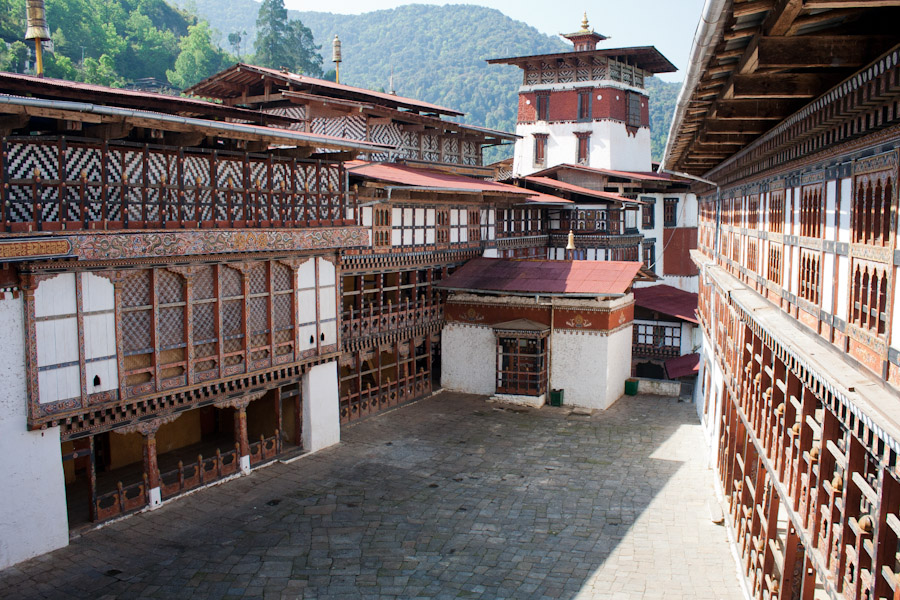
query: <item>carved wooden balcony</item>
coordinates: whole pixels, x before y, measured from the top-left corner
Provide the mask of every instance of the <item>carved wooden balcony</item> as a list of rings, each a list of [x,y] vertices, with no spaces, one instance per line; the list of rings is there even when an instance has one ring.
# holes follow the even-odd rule
[[[356,223],[356,203],[349,193],[343,165],[250,153],[185,149],[174,147],[51,138],[10,137],[2,139],[2,202],[0,206],[0,226],[5,233],[84,230],[338,227]]]

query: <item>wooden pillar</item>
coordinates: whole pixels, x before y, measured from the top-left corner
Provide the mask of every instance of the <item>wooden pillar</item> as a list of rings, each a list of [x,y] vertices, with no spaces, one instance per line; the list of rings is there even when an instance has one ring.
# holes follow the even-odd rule
[[[303,419],[302,414],[303,410],[302,383],[297,383],[297,393],[294,399],[294,431],[295,433],[293,443],[298,446],[302,446],[302,427]]]
[[[143,433],[144,474],[147,475],[147,486],[148,490],[159,489],[159,465],[156,454],[156,430]],[[154,505],[152,494],[149,501],[150,507]]]
[[[235,431],[234,429],[235,440],[239,447],[241,463],[241,470],[245,471],[249,470],[249,453],[250,455],[247,424],[246,406],[235,406],[234,420],[235,418]]]

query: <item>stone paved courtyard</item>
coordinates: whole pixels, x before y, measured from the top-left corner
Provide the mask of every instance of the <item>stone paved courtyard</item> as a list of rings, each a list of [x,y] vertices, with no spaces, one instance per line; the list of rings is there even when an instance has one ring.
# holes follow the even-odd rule
[[[573,414],[566,408],[519,409],[488,403],[481,397],[445,393],[344,429],[342,445],[287,464],[279,463],[223,485],[213,487],[83,535],[65,548],[0,572],[0,598],[48,598],[390,598],[737,599],[742,598],[724,528],[711,523],[706,503],[713,497],[712,474],[705,465],[704,448],[694,406],[659,397],[625,397],[607,411],[589,416]]]

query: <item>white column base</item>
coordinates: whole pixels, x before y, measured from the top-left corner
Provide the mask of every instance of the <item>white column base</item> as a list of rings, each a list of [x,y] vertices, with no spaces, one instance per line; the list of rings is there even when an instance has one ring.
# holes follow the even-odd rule
[[[249,473],[251,469],[250,463],[250,459],[249,455],[245,456],[240,456],[240,468],[242,473],[245,474]]]
[[[302,378],[302,437],[303,449],[308,452],[314,452],[340,442],[340,424],[339,397],[337,377],[337,361],[331,361],[311,368]]]
[[[149,505],[150,509],[158,508],[161,504],[161,491],[160,487],[154,487],[149,490]]]

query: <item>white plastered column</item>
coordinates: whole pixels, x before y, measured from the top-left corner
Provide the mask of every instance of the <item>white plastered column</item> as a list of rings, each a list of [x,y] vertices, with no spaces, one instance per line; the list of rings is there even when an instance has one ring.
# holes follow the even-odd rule
[[[27,404],[25,358],[24,302],[22,297],[12,298],[7,294],[5,299],[0,300],[0,320],[4,325],[4,346],[0,356],[0,483],[0,570],[27,559],[67,545],[69,540],[64,477],[61,454],[60,431],[58,427],[37,431],[27,431]]]
[[[302,427],[302,440],[304,451],[314,452],[340,442],[340,419],[337,362],[331,361],[313,367],[304,374],[301,385],[303,422]]]

